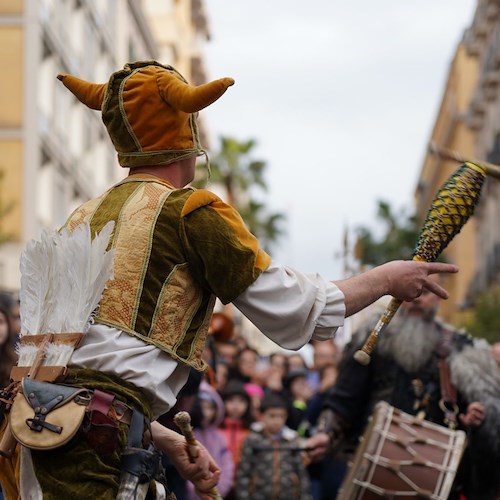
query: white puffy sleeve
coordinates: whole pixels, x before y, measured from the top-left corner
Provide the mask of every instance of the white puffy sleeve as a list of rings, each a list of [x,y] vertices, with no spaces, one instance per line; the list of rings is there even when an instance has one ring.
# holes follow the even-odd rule
[[[233,303],[260,331],[273,341],[285,349],[298,350],[311,339],[326,340],[334,336],[338,327],[343,325],[345,313],[344,295],[336,285],[317,274],[308,274],[302,273],[272,261],[266,271],[236,299]]]

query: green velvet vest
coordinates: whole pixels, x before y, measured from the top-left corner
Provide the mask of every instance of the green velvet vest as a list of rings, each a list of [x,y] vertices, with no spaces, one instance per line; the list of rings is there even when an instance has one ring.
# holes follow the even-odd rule
[[[71,230],[88,218],[93,234],[98,233],[108,221],[113,220],[115,224],[110,246],[115,249],[114,278],[108,282],[99,306],[95,322],[116,328],[156,346],[178,360],[198,370],[206,369],[206,363],[201,359],[216,295],[224,302],[230,302],[246,289],[270,263],[270,257],[259,249],[257,240],[247,231],[239,215],[209,191],[189,189],[176,189],[155,177],[136,174],[114,186],[100,197],[83,204],[69,218],[66,225]]]

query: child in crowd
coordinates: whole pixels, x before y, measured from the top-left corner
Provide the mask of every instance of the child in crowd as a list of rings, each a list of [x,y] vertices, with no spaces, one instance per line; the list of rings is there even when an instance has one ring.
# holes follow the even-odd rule
[[[242,444],[250,432],[250,427],[253,420],[252,415],[252,410],[250,397],[246,391],[242,382],[235,380],[230,380],[227,384],[222,392],[222,396],[225,407],[225,417],[220,429],[224,435],[229,449],[231,452],[236,468],[239,462]],[[234,498],[234,491],[226,497],[228,498]]]
[[[288,427],[298,432],[301,437],[306,437],[309,429],[309,424],[307,414],[308,404],[313,395],[313,391],[308,382],[308,371],[304,369],[289,371],[284,380],[284,386],[288,399],[288,418],[286,423]]]
[[[294,353],[288,356],[288,364],[289,370],[287,371],[305,370],[307,369],[307,365],[304,359],[300,353]]]
[[[270,367],[279,371],[282,377],[286,374],[289,369],[289,359],[284,354],[280,353],[272,353],[269,358],[269,363]]]
[[[282,382],[284,377],[288,371],[288,359],[283,353],[273,353],[269,358],[269,365],[261,371],[256,378],[256,380],[263,388],[265,393],[274,392],[280,392],[283,390],[283,386]]]
[[[297,433],[286,427],[285,423],[287,418],[287,403],[280,395],[271,393],[265,396],[261,403],[261,417],[260,422],[252,427],[252,431],[244,443],[240,460],[237,471],[237,482],[236,491],[238,500],[310,500],[310,486],[308,477],[300,448],[300,443]]]
[[[260,385],[252,383],[248,383],[243,385],[251,400],[251,407],[253,420],[257,421],[260,417],[260,405],[261,401],[264,396],[264,390]]]
[[[209,452],[217,463],[221,471],[220,479],[217,487],[221,496],[224,497],[229,493],[233,485],[235,467],[232,456],[228,448],[226,440],[224,436],[218,428],[224,417],[224,405],[222,399],[215,389],[210,386],[206,381],[202,381],[200,385],[198,395],[195,406],[199,407],[200,413],[193,409],[193,415],[199,414],[201,418],[200,422],[193,421],[194,434],[196,438]],[[192,483],[188,481],[187,488],[187,500],[193,500],[199,498]]]
[[[229,379],[229,366],[226,362],[222,361],[217,361],[215,369],[215,377],[217,385],[217,390],[222,391],[225,387]]]

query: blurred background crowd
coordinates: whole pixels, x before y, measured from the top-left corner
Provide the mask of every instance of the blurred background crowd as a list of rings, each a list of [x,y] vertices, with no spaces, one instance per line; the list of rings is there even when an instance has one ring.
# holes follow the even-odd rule
[[[177,404],[162,421],[172,428],[171,418],[178,410],[185,409],[190,411],[197,437],[210,451],[221,467],[222,473],[219,491],[224,498],[254,498],[248,490],[252,490],[252,485],[247,484],[244,476],[252,473],[244,470],[247,460],[242,460],[245,443],[252,430],[260,430],[260,426],[265,424],[265,415],[268,405],[285,409],[286,415],[279,431],[292,430],[293,444],[281,449],[273,449],[272,444],[257,460],[270,459],[271,469],[273,455],[279,456],[279,460],[290,460],[293,455],[300,459],[302,470],[295,471],[298,489],[296,498],[311,498],[312,491],[324,478],[322,463],[308,464],[306,449],[306,439],[312,434],[323,405],[323,399],[335,383],[342,350],[334,341],[312,342],[298,352],[279,350],[264,355],[259,353],[240,332],[229,311],[226,315],[223,311],[214,313],[211,324],[211,333],[204,357],[209,367],[204,376],[192,371],[189,382],[182,392]],[[339,481],[343,476],[343,469],[339,468],[338,477],[328,477],[332,481]],[[212,446],[217,440],[210,433],[221,435],[217,447]],[[175,491],[178,498],[183,498],[182,488]],[[253,460],[256,454],[253,448]]]

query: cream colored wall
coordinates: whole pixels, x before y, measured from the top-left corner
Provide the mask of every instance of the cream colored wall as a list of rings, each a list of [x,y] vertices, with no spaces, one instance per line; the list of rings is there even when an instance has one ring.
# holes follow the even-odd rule
[[[191,0],[144,0],[144,6],[153,27],[155,37],[158,43],[161,57],[164,64],[172,64],[189,82],[191,79],[191,58],[193,54],[194,41],[195,35],[191,20]]]
[[[475,133],[463,121],[457,118],[466,111],[477,82],[478,74],[478,60],[468,54],[463,45],[459,45],[453,60],[440,107],[435,123],[431,138],[437,145],[457,151],[466,158],[474,158]],[[458,265],[460,269],[459,274],[443,277],[443,283],[450,294],[449,300],[441,302],[440,314],[447,322],[461,324],[464,313],[461,309],[464,303],[469,286],[474,276],[476,247],[475,240],[476,220],[472,217],[443,253],[445,260]],[[417,211],[423,220],[432,201],[441,186],[460,165],[454,161],[445,161],[431,155],[426,155],[419,182],[427,187],[424,192],[417,192],[416,199]]]
[[[20,127],[22,124],[22,116],[23,112],[22,97],[23,81],[22,76],[22,66],[18,61],[22,61],[23,45],[23,34],[21,28],[17,27],[2,27],[0,30],[0,64],[3,69],[2,74],[2,82],[0,96],[0,127]]]
[[[18,241],[21,237],[22,225],[22,163],[23,159],[22,152],[21,134],[23,111],[23,101],[22,97],[23,85],[23,75],[22,66],[18,62],[22,60],[23,46],[22,28],[14,27],[5,27],[0,30],[0,67],[9,69],[2,73],[2,90],[0,94],[0,131],[4,133],[0,137],[0,169],[4,175],[0,185],[0,200],[2,208],[13,203],[13,209],[0,220],[0,226],[3,233],[12,234],[13,238]],[[13,11],[14,5],[10,5]]]
[[[21,14],[23,11],[23,4],[24,4],[23,0],[2,0],[0,3],[0,14],[11,15]]]
[[[13,208],[4,216],[0,218],[0,229],[2,233],[12,235],[13,240],[18,241],[21,239],[22,219],[22,166],[23,162],[22,149],[22,144],[20,140],[0,140],[0,170],[3,174],[3,178],[0,181],[0,209],[12,205]]]
[[[475,144],[475,153],[478,158],[485,158],[498,150],[498,137],[500,133],[500,97],[499,74],[498,70],[500,61],[500,19],[497,2],[493,0],[479,0],[475,17],[469,31],[471,48],[477,52],[480,63],[480,71],[481,77],[476,89],[473,102],[471,106],[471,121],[477,130],[477,136]],[[477,216],[478,221],[476,235],[477,244],[475,285],[474,290],[476,297],[491,288],[497,286],[500,279],[500,261],[499,257],[500,243],[500,182],[488,178],[484,186],[481,202],[478,207]],[[493,161],[499,162],[497,154]]]

